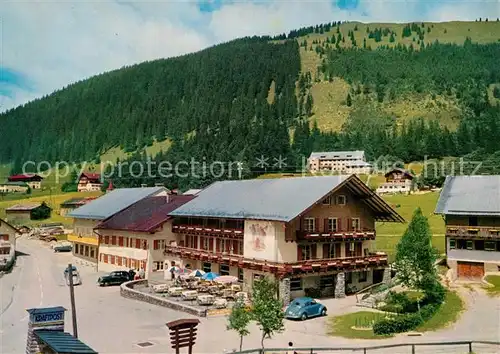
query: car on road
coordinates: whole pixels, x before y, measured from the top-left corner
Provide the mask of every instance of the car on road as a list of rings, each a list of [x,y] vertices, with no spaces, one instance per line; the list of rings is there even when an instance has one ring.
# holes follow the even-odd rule
[[[301,297],[293,300],[285,310],[285,317],[289,319],[296,319],[305,320],[309,318],[320,316],[325,316],[327,313],[327,308],[322,304],[318,302],[314,299],[309,297]]]
[[[55,252],[71,252],[72,248],[72,244],[68,242],[64,243],[59,243],[53,246],[54,253]]]
[[[130,275],[129,272],[125,271],[113,271],[108,274],[102,276],[98,278],[97,283],[101,286],[116,285],[120,285],[123,283],[134,279],[130,279]]]
[[[81,285],[82,283],[81,278],[79,272],[75,266],[72,266],[72,273],[73,281],[73,285]],[[64,276],[66,283],[69,287],[70,284],[69,277],[69,267],[67,267],[64,272]]]

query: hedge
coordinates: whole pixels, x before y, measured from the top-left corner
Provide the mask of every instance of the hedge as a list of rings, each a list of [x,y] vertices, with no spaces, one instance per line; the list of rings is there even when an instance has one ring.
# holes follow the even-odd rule
[[[378,335],[389,335],[389,334],[406,332],[412,330],[416,328],[428,320],[436,313],[440,306],[440,305],[429,304],[422,307],[419,312],[412,313],[408,314],[400,315],[390,319],[384,319],[379,321],[374,324],[373,329],[374,333]]]

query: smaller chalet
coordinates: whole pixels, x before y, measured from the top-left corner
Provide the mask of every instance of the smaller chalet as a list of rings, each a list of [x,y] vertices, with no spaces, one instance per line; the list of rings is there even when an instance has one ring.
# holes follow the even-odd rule
[[[376,192],[377,194],[400,193],[409,193],[413,191],[413,181],[414,177],[413,174],[406,170],[401,168],[394,168],[386,173],[385,176],[386,182],[382,184],[377,188]]]
[[[43,179],[42,177],[36,174],[19,174],[17,175],[13,175],[8,178],[9,183],[10,182],[23,182],[27,184],[31,189],[41,189],[41,183]]]
[[[0,193],[25,193],[27,192],[29,187],[27,183],[23,182],[5,182],[7,183],[0,184]]]
[[[6,209],[6,214],[9,221],[17,223],[30,220],[42,220],[50,217],[51,211],[52,210],[47,204],[43,203],[27,203],[23,204],[18,204],[13,206]]]
[[[101,175],[97,173],[93,173],[83,172],[80,176],[78,182],[77,191],[80,192],[101,191],[102,186]]]

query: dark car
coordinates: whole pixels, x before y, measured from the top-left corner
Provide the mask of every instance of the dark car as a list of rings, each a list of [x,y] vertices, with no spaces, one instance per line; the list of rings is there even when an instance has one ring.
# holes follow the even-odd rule
[[[100,286],[119,285],[130,280],[130,276],[129,272],[125,271],[113,271],[108,274],[100,277],[97,281],[97,282]]]

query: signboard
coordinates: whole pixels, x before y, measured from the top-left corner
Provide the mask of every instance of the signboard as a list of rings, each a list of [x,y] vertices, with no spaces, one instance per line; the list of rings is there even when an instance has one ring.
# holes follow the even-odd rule
[[[64,330],[64,319],[65,309],[62,307],[54,307],[50,308],[40,308],[36,309],[28,310],[30,314],[30,319],[29,323],[32,328],[41,329],[60,330]]]

